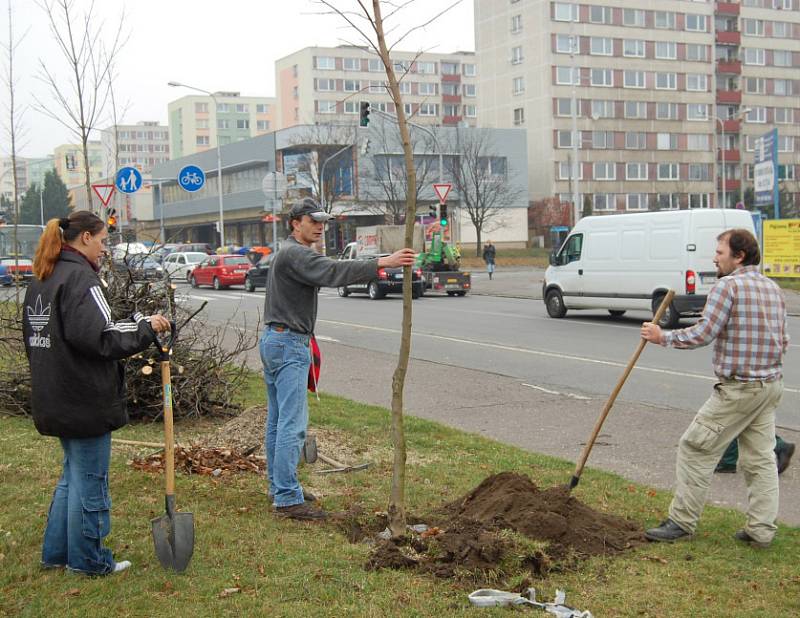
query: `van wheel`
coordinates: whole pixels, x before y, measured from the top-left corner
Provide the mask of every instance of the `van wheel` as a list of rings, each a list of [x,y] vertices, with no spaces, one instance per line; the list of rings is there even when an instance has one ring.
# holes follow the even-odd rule
[[[624,316],[626,312],[626,310],[608,310],[608,312],[611,316],[616,318]]]
[[[341,297],[345,297],[349,296],[350,292],[346,286],[342,286],[338,287],[338,295]]]
[[[661,328],[674,329],[679,325],[680,316],[675,308],[674,303],[671,303],[666,309],[661,319],[659,320],[658,324]],[[654,315],[658,309],[665,295],[661,294],[653,298],[652,311]]]
[[[566,315],[567,311],[566,307],[564,305],[562,293],[557,290],[552,290],[547,293],[545,302],[548,315],[553,318],[562,318]]]

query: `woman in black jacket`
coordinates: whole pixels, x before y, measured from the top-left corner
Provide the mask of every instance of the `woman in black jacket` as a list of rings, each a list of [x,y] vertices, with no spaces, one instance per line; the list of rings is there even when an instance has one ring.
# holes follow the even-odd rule
[[[110,500],[108,482],[111,432],[127,423],[123,365],[118,361],[152,346],[156,332],[170,330],[166,317],[136,314],[129,320],[113,321],[98,272],[100,259],[106,253],[107,229],[99,217],[89,211],[75,211],[68,218],[49,220],[39,243],[34,260],[34,278],[26,291],[23,322],[24,341],[31,371],[33,420],[37,429],[42,435],[59,437],[64,452],[63,471],[53,495],[43,542],[42,563],[44,567],[64,567],[77,572],[100,575],[121,571],[131,566],[129,561],[114,562],[111,550],[103,546],[103,539],[110,531]]]

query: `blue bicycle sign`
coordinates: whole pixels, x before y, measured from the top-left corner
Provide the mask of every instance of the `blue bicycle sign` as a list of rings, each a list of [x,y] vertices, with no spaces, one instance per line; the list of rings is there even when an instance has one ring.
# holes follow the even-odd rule
[[[205,182],[205,174],[203,170],[197,166],[193,165],[187,165],[182,168],[178,175],[178,183],[186,192],[196,192],[204,186]]]

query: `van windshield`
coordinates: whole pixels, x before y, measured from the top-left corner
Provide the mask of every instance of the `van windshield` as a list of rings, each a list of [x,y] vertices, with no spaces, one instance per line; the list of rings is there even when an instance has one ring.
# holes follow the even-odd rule
[[[580,260],[582,250],[583,238],[583,234],[576,234],[569,237],[561,251],[559,257],[560,258],[559,263],[563,265]]]

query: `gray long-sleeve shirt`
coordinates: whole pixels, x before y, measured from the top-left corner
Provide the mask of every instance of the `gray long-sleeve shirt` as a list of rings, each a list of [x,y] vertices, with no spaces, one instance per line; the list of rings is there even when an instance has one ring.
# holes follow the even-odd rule
[[[338,261],[322,256],[309,247],[298,242],[291,235],[277,253],[272,262],[267,280],[264,316],[265,325],[273,322],[284,324],[294,331],[309,334],[313,332],[317,313],[317,295],[320,287],[337,287],[370,280],[377,276],[377,260]]]

